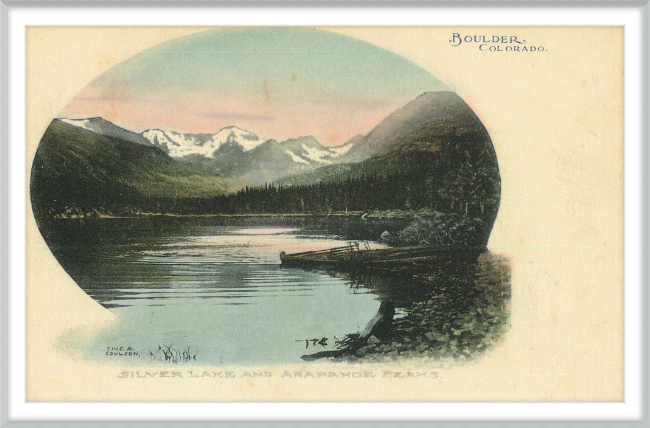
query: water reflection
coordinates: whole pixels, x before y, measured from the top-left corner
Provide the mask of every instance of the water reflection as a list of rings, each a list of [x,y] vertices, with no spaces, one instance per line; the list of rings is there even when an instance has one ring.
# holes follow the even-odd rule
[[[298,268],[285,269],[280,266],[279,253],[321,249],[344,245],[348,237],[340,237],[341,230],[356,230],[354,221],[334,219],[329,232],[325,222],[311,219],[292,219],[265,224],[266,219],[207,219],[120,219],[83,222],[61,221],[44,236],[54,254],[66,270],[88,294],[116,314],[117,322],[88,341],[76,340],[72,334],[66,343],[85,352],[89,359],[104,358],[106,346],[130,345],[145,356],[156,353],[162,345],[172,345],[180,350],[190,349],[198,364],[266,364],[299,362],[302,355],[311,351],[341,351],[345,338],[354,333],[361,333],[378,311],[381,302],[394,302],[395,319],[387,333],[379,338],[368,337],[351,352],[336,355],[342,359],[362,358],[369,361],[408,356],[471,358],[499,341],[507,327],[510,295],[510,273],[508,260],[488,252],[421,263],[408,275],[371,275],[360,272],[351,273],[312,271]]]

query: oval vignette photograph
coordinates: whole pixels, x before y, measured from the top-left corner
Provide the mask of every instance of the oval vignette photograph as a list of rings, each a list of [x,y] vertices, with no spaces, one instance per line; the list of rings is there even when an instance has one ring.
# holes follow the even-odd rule
[[[39,231],[56,260],[84,292],[116,317],[113,322],[87,335],[72,328],[61,337],[59,346],[84,361],[107,362],[119,355],[123,364],[133,361],[156,368],[170,365],[259,366],[329,362],[351,363],[406,362],[451,366],[473,363],[500,346],[510,329],[510,260],[505,255],[492,253],[487,246],[500,206],[501,180],[497,156],[486,127],[466,102],[441,79],[403,57],[363,41],[323,30],[292,28],[241,28],[206,31],[172,40],[139,53],[98,76],[71,99],[42,135],[31,169],[30,202]]]

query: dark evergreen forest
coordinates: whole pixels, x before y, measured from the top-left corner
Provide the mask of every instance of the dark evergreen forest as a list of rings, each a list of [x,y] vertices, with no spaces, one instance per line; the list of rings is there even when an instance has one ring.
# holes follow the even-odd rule
[[[257,187],[246,187],[240,191],[210,197],[173,197],[145,196],[125,186],[105,187],[100,190],[91,186],[79,186],[79,182],[65,186],[66,198],[50,198],[45,205],[48,209],[44,217],[77,215],[83,217],[104,215],[127,216],[144,213],[186,215],[227,214],[326,214],[355,211],[412,210],[428,209],[443,213],[477,216],[489,221],[488,217],[498,209],[499,181],[498,171],[488,151],[480,152],[473,156],[459,155],[442,157],[437,154],[419,154],[412,156],[402,156],[398,165],[390,165],[388,160],[372,159],[355,173],[313,184],[293,185],[269,184]]]

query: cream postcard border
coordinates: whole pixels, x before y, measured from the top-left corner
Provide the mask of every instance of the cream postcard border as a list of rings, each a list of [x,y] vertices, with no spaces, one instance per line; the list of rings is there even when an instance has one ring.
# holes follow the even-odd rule
[[[345,9],[344,15],[337,9],[258,8],[226,9],[165,9],[129,8],[126,14],[122,8],[97,9],[11,8],[9,12],[9,143],[9,206],[9,331],[9,420],[110,420],[115,418],[120,420],[272,420],[337,419],[341,420],[386,419],[411,420],[639,420],[641,416],[641,328],[642,322],[641,235],[641,126],[642,122],[641,67],[642,14],[640,8],[614,9],[551,9],[470,9],[390,8],[372,10],[357,8]],[[340,404],[310,403],[299,404],[277,403],[208,403],[202,404],[136,403],[25,403],[25,212],[25,151],[20,142],[25,140],[25,25],[138,25],[151,20],[153,14],[157,25],[308,25],[489,25],[625,25],[625,175],[625,302],[625,403],[480,403],[472,404],[450,403],[403,404],[369,403]]]

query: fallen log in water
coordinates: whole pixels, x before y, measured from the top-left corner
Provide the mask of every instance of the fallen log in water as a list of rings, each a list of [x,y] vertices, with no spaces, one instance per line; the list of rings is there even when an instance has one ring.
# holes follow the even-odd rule
[[[427,246],[403,247],[369,250],[351,246],[315,251],[288,254],[284,251],[280,253],[280,259],[283,266],[292,267],[319,268],[331,268],[345,271],[354,270],[362,270],[381,271],[389,273],[407,273],[422,270],[436,263],[460,260],[466,261],[471,258],[477,258],[483,252],[487,250],[483,247],[439,247]]]

